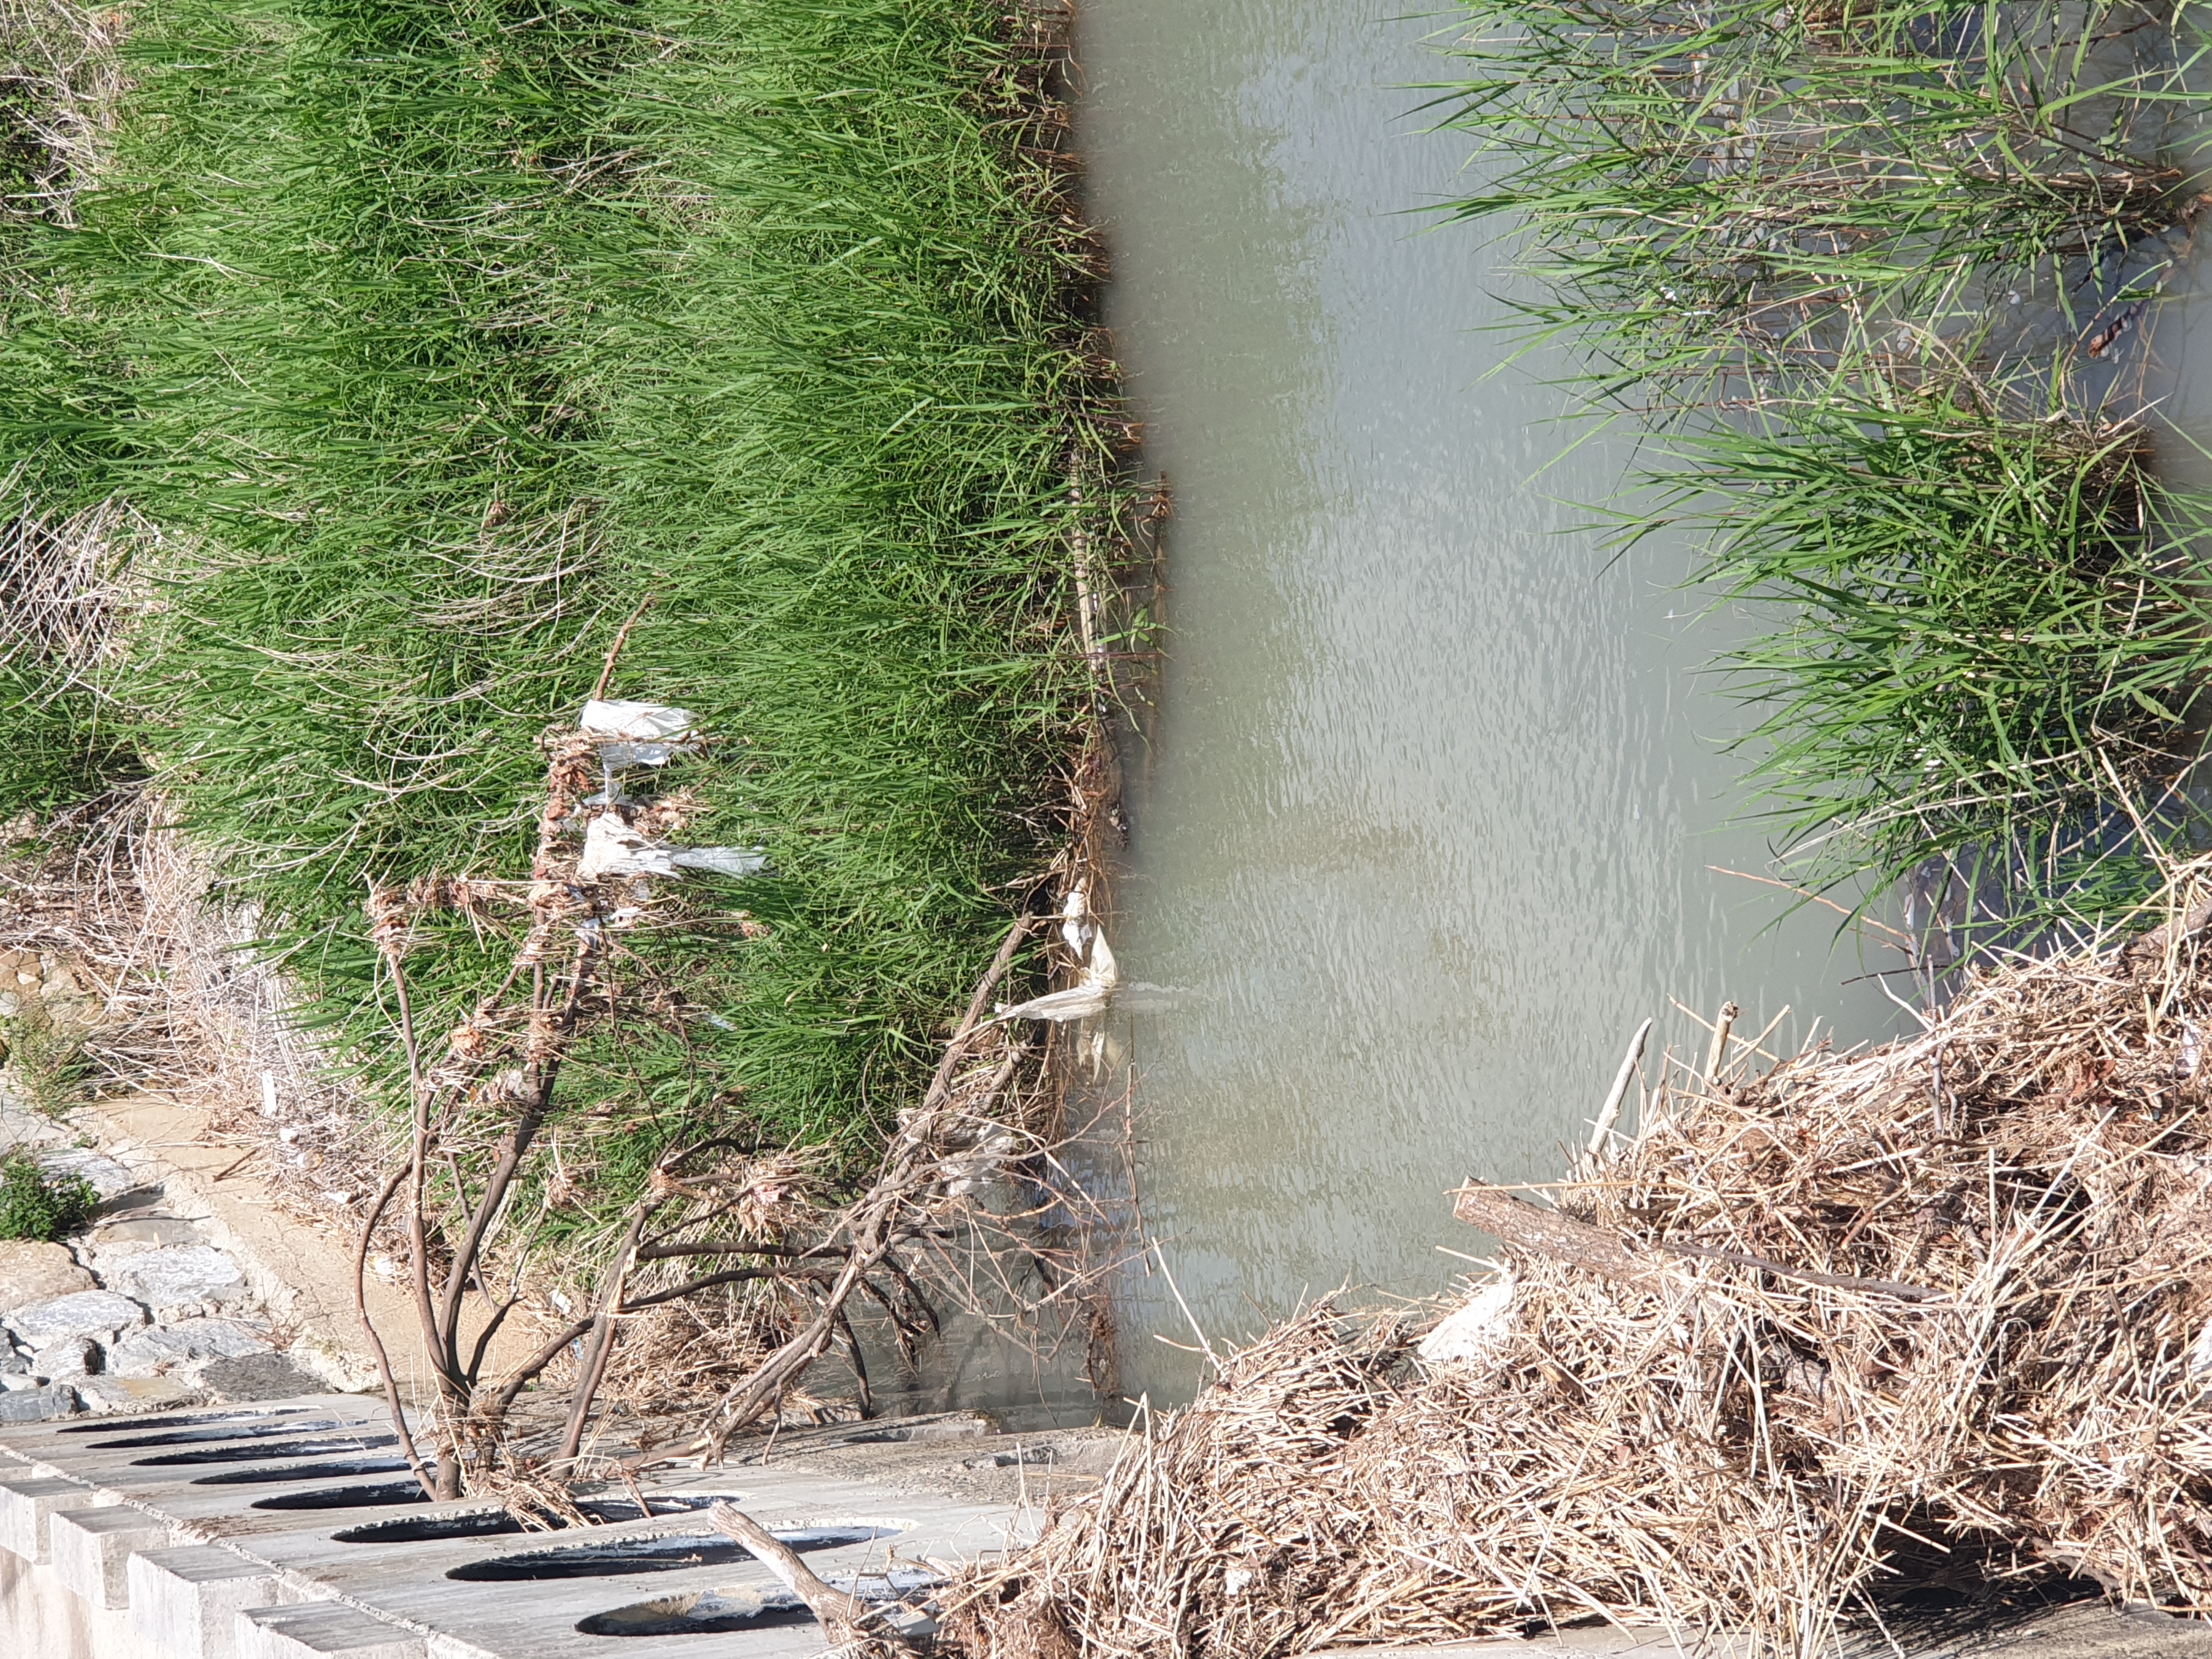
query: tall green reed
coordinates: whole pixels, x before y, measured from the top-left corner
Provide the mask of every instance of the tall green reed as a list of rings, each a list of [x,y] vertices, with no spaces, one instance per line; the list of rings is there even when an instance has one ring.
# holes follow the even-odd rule
[[[1473,72],[1440,94],[1445,124],[1476,137],[1481,189],[1450,209],[1517,240],[1521,329],[1571,344],[1586,410],[1659,429],[1632,500],[1612,509],[1628,538],[1680,531],[1703,541],[1696,585],[1771,631],[1719,653],[1715,667],[1756,714],[1745,750],[1748,800],[1794,880],[1877,899],[1936,880],[1969,890],[1964,926],[1987,943],[2108,916],[2154,888],[2160,848],[2197,833],[2186,787],[2211,660],[2201,561],[2212,498],[2167,488],[2155,476],[2153,428],[2126,404],[2128,378],[2095,359],[2119,331],[2094,323],[2150,300],[2189,248],[2197,216],[2204,47],[2191,17],[2126,3],[1971,5],[1893,0],[1691,5],[1632,0],[1472,0],[1469,33],[1453,49]]]
[[[1458,217],[1508,222],[1528,247],[1526,322],[1540,332],[1569,334],[1595,361],[1594,390],[1636,393],[1669,412],[1836,374],[1870,355],[1916,356],[1928,340],[1977,333],[2014,289],[2036,288],[2069,318],[2083,288],[2101,296],[2158,257],[2157,239],[2192,222],[2200,207],[2183,154],[2203,46],[2132,3],[1936,5],[1906,0],[1780,7],[1736,0],[1706,6],[1647,0],[1479,0],[1456,53],[1473,73],[1443,94],[1445,125],[1475,136],[1483,189],[1453,205]]]
[[[1705,542],[1704,580],[1724,602],[1771,620],[1772,631],[1721,659],[1723,678],[1759,716],[1747,738],[1748,796],[1802,880],[1816,887],[1868,876],[1875,892],[1896,888],[1932,859],[2008,890],[2008,931],[2111,903],[2145,877],[2136,816],[2174,828],[2175,789],[2200,739],[2212,659],[2212,598],[2202,583],[2202,549],[2212,529],[2212,495],[2168,488],[2152,473],[2149,435],[2140,424],[2036,410],[1960,377],[1910,388],[1867,386],[1753,428],[1717,426],[1676,437],[1632,537],[1683,529]]]

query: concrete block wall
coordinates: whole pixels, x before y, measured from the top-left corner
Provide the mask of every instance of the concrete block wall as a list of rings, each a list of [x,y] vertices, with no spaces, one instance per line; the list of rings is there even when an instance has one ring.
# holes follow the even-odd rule
[[[69,1420],[0,1428],[0,1656],[41,1659],[795,1659],[823,1651],[825,1635],[758,1563],[726,1546],[701,1512],[714,1496],[727,1496],[807,1553],[811,1566],[834,1583],[910,1584],[979,1552],[1003,1548],[1018,1523],[1014,1510],[884,1488],[793,1465],[681,1473],[644,1487],[655,1512],[641,1518],[620,1489],[606,1494],[606,1523],[562,1531],[489,1533],[498,1511],[481,1500],[430,1505],[409,1492],[379,1405],[355,1395],[319,1395],[173,1415]]]

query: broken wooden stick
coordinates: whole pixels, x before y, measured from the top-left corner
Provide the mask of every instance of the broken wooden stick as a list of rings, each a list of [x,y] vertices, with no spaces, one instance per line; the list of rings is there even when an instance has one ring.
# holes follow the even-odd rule
[[[1596,1119],[1588,1149],[1588,1157],[1595,1161],[1606,1154],[1607,1142],[1620,1115],[1628,1088],[1635,1075],[1654,1022],[1648,1017],[1638,1030],[1628,1048],[1608,1095]]]
[[[1737,1004],[1731,1000],[1723,1003],[1720,1010],[1705,1073],[1705,1079],[1709,1089],[1717,1085],[1719,1073],[1724,1061],[1733,1026],[1741,1012]]]
[[[1642,1254],[1616,1233],[1528,1203],[1486,1183],[1470,1181],[1456,1192],[1454,1212],[1456,1219],[1496,1236],[1504,1243],[1560,1260],[1599,1275],[1639,1288],[1658,1288],[1665,1277],[1665,1265]]]

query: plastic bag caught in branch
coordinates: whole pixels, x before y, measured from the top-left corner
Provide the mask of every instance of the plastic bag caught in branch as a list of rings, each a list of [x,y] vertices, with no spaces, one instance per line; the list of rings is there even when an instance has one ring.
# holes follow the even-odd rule
[[[1089,958],[1078,985],[1011,1006],[1000,1006],[995,1011],[992,1023],[1020,1018],[1038,1019],[1058,1023],[1091,1018],[1104,1011],[1119,983],[1118,963],[1103,933],[1093,931],[1089,940]]]
[[[690,711],[665,705],[622,700],[595,700],[586,702],[579,716],[580,727],[598,746],[602,763],[611,771],[635,765],[661,766],[678,753],[695,752],[702,744],[696,718]]]

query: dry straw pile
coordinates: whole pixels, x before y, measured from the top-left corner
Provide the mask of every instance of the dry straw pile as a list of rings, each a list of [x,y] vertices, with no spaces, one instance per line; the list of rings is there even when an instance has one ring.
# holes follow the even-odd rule
[[[1353,1321],[1323,1305],[1231,1358],[1199,1402],[1136,1437],[1105,1484],[1025,1551],[972,1575],[951,1596],[953,1627],[971,1653],[1013,1659],[1092,1655],[1284,1656],[1332,1646],[1522,1631],[1574,1620],[1732,1629],[1752,1652],[1805,1656],[1949,1590],[1979,1596],[2067,1581],[2212,1616],[2212,907],[2199,890],[2180,917],[2123,951],[2090,952],[1984,973],[1923,1034],[1856,1056],[1813,1050],[1754,1075],[1747,1066],[1670,1066],[1638,1138],[1582,1169],[1553,1211],[1473,1187],[1460,1210],[1509,1238],[1480,1321],[1458,1320],[1463,1358],[1422,1361],[1413,1320]]]

